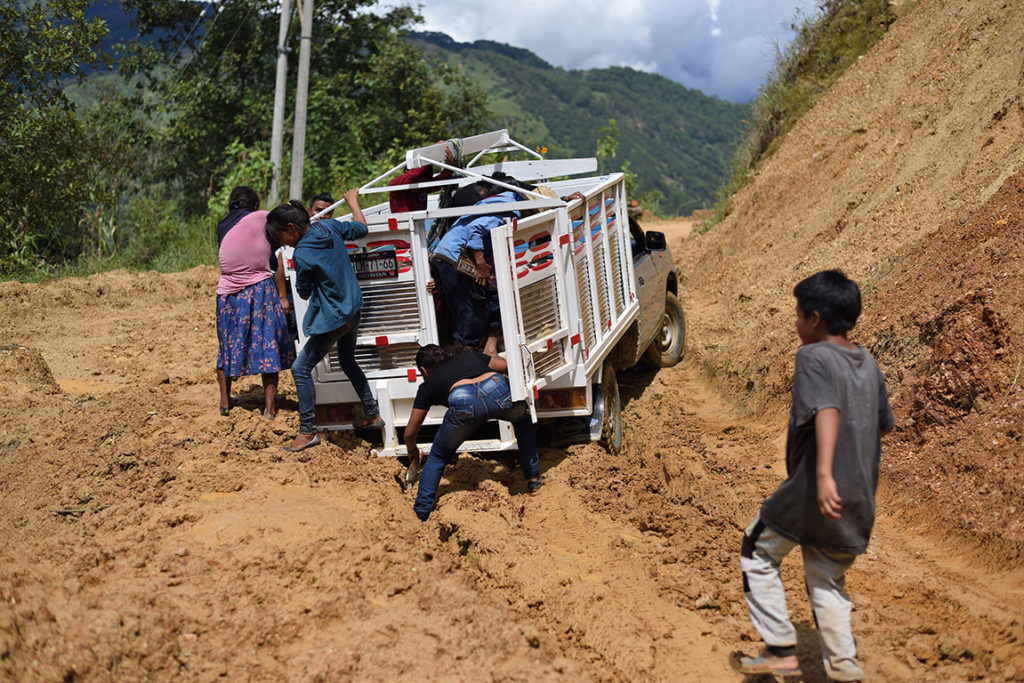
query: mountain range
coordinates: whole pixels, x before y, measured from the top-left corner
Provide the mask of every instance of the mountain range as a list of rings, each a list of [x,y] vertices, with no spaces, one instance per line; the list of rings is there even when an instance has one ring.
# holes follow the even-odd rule
[[[513,138],[529,146],[547,147],[549,156],[595,156],[598,137],[613,118],[620,136],[615,158],[606,161],[604,170],[619,170],[625,161],[638,178],[640,192],[660,191],[663,196],[657,207],[660,214],[681,215],[711,204],[728,171],[730,157],[751,105],[723,101],[660,76],[623,67],[582,70],[568,70],[553,66],[528,50],[486,40],[460,44],[441,32],[413,32],[408,38],[421,49],[455,66],[490,95],[495,128],[508,128]]]

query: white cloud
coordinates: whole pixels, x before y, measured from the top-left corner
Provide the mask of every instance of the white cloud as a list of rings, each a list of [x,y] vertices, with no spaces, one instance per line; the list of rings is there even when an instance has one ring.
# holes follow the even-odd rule
[[[419,8],[426,22],[420,29],[443,32],[460,42],[488,39],[531,50],[549,63],[568,69],[600,68],[617,65],[652,71],[709,94],[735,101],[751,100],[773,64],[776,47],[792,38],[789,26],[799,11],[806,15],[814,10],[814,0],[621,0],[612,4],[602,0],[525,0],[513,3],[482,3],[477,0],[426,0]]]

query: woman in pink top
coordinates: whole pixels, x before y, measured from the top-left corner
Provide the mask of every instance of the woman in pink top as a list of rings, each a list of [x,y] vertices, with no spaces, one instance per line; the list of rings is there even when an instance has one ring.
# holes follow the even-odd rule
[[[217,287],[216,313],[219,348],[217,367],[221,414],[226,416],[230,408],[230,393],[232,379],[261,373],[264,390],[264,416],[272,420],[276,414],[276,398],[279,370],[290,367],[295,358],[295,350],[288,332],[286,311],[288,304],[286,292],[275,283],[274,274],[276,260],[264,233],[267,211],[258,211],[258,196],[250,187],[237,187],[232,191],[229,201],[229,213],[217,226],[221,275]]]

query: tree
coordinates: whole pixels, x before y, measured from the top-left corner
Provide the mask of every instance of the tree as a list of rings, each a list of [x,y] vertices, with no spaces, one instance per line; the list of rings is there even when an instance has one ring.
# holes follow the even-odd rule
[[[82,80],[88,69],[103,66],[108,58],[98,48],[107,31],[103,20],[85,18],[86,0],[40,0],[33,2],[6,2],[0,5],[0,62],[4,76],[0,83],[0,258],[4,259],[3,271],[8,272],[33,265],[39,256],[53,262],[75,252],[81,239],[77,226],[83,207],[96,192],[89,169],[96,152],[95,144],[62,91],[67,80]]]
[[[374,4],[371,0],[321,0],[315,5],[307,134],[306,188],[342,190],[342,185],[358,182],[393,158],[394,151],[456,134],[477,131],[487,117],[486,96],[448,67],[428,59],[404,39],[405,29],[420,18],[408,7],[398,7],[383,13],[365,11]],[[163,161],[158,179],[178,185],[198,212],[219,189],[226,174],[224,150],[234,141],[249,150],[267,146],[271,127],[279,8],[276,2],[249,0],[203,6],[184,0],[126,0],[125,4],[136,12],[136,23],[142,35],[159,36],[158,41],[138,45],[140,72],[149,76],[151,86],[161,93],[156,119],[163,122],[153,139]],[[292,21],[291,45],[297,44],[298,21]]]

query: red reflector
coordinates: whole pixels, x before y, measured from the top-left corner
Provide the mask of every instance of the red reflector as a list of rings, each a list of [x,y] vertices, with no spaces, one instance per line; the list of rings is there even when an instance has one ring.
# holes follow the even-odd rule
[[[375,338],[375,344],[378,346],[388,346],[388,336],[379,336]]]
[[[546,349],[550,351],[553,347],[553,341],[552,339],[548,339],[546,343]]]
[[[407,372],[408,382],[416,382],[417,378],[417,369],[408,369]]]
[[[539,396],[539,392],[535,385],[533,388],[533,395],[534,399],[537,399]]]
[[[570,242],[570,236],[568,235],[561,235],[559,239],[559,243],[561,246],[565,246],[569,244]]]
[[[575,346],[576,344],[580,343],[581,339],[581,335],[577,334],[570,337],[570,342],[572,346]]]
[[[611,329],[612,325],[612,321],[610,319],[606,321],[607,327],[609,329]]]
[[[294,269],[294,263],[293,259],[288,259],[287,262],[287,267],[293,269]]]
[[[326,423],[333,424],[341,424],[351,422],[355,416],[354,404],[332,404],[317,407],[317,423],[322,424]]]
[[[389,230],[396,230],[398,229],[398,225],[397,220],[396,218],[389,218],[388,221],[388,226]]]
[[[518,220],[519,219],[515,218],[513,220],[513,231],[517,231],[518,229]]]

